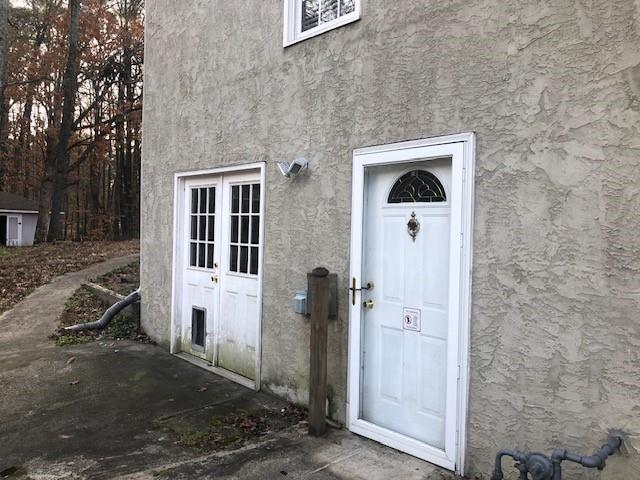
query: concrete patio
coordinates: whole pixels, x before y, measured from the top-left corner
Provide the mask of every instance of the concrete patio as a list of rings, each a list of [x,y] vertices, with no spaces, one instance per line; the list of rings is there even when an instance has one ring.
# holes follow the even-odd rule
[[[287,406],[284,402],[264,393],[256,393],[174,357],[155,346],[124,341],[103,341],[85,345],[61,348],[49,339],[65,301],[83,281],[130,262],[131,256],[96,265],[86,270],[66,275],[39,289],[12,310],[0,316],[0,470],[6,477],[39,480],[51,479],[114,478],[142,479],[163,478],[270,479],[274,478],[315,479],[446,479],[452,476],[426,463],[341,430],[332,430],[322,439],[307,437],[304,423],[253,439],[239,449],[206,453],[179,445],[165,424],[193,424],[217,414],[263,408],[276,411]]]

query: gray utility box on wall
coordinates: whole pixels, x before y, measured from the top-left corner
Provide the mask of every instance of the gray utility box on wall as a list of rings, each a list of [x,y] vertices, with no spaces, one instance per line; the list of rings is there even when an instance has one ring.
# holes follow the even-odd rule
[[[301,290],[295,292],[293,303],[293,309],[295,313],[299,314],[308,315],[309,313],[307,296],[307,290]]]
[[[338,281],[337,274],[333,273],[328,275],[329,283],[330,294],[329,317],[336,317],[338,312],[337,303],[337,294],[338,290],[337,287]],[[309,288],[307,291],[307,316],[312,308],[313,303],[313,299],[311,295],[311,291]],[[312,274],[307,274],[307,279],[309,282],[309,276]]]

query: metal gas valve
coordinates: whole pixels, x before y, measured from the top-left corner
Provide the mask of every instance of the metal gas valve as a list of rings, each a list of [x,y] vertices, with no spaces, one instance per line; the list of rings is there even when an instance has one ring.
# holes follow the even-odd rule
[[[606,465],[605,460],[621,448],[623,438],[616,436],[610,436],[607,443],[602,446],[596,453],[590,456],[582,456],[570,453],[566,450],[558,449],[553,452],[550,457],[540,453],[526,453],[516,450],[502,450],[496,455],[494,472],[490,480],[503,480],[504,476],[501,465],[503,457],[507,456],[513,458],[517,462],[515,466],[520,472],[519,480],[561,480],[561,464],[564,460],[580,464],[586,468],[596,468],[602,471]]]

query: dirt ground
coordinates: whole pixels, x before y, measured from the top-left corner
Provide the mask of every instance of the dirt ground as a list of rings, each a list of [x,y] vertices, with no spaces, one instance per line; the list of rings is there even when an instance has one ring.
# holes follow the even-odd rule
[[[101,276],[92,281],[93,282],[119,294],[126,296],[139,287],[140,283],[140,262],[134,262],[130,264]]]
[[[59,242],[28,247],[0,248],[0,313],[11,308],[40,286],[47,284],[54,278],[63,274],[80,270],[90,265],[102,262],[108,259],[139,253],[139,240],[120,242]]]
[[[151,341],[141,329],[137,321],[129,315],[123,313],[117,314],[104,331],[91,331],[73,332],[65,331],[64,327],[82,323],[96,322],[103,314],[107,307],[88,289],[84,286],[79,289],[65,302],[64,309],[59,318],[59,329],[51,336],[58,346],[64,346],[87,343],[98,340],[118,340],[127,339],[139,342],[147,343]],[[130,266],[125,266],[124,269]]]

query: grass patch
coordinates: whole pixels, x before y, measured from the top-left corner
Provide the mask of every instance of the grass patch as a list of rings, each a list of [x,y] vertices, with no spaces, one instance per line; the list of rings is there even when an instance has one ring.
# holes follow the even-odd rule
[[[94,340],[94,337],[88,335],[76,334],[66,334],[64,335],[60,335],[55,338],[55,342],[57,346],[62,347],[81,344],[85,344],[90,342]]]
[[[138,333],[138,324],[129,316],[119,314],[112,320],[106,330],[107,335],[112,338],[121,339],[134,339]]]
[[[198,426],[191,425],[183,419],[175,423],[169,422],[164,425],[164,429],[175,434],[176,443],[184,447],[194,449],[201,453],[238,449],[253,440],[263,437],[272,433],[284,430],[298,424],[306,419],[306,414],[304,410],[294,405],[290,404],[283,408],[275,408],[263,407],[250,411],[241,410],[231,413],[214,415],[203,423],[198,417]]]
[[[195,449],[202,450],[204,446],[208,445],[211,441],[211,437],[210,432],[206,431],[188,430],[190,431],[183,432],[177,435],[177,443],[182,446]]]
[[[7,257],[11,255],[11,250],[3,246],[0,246],[0,257]]]

